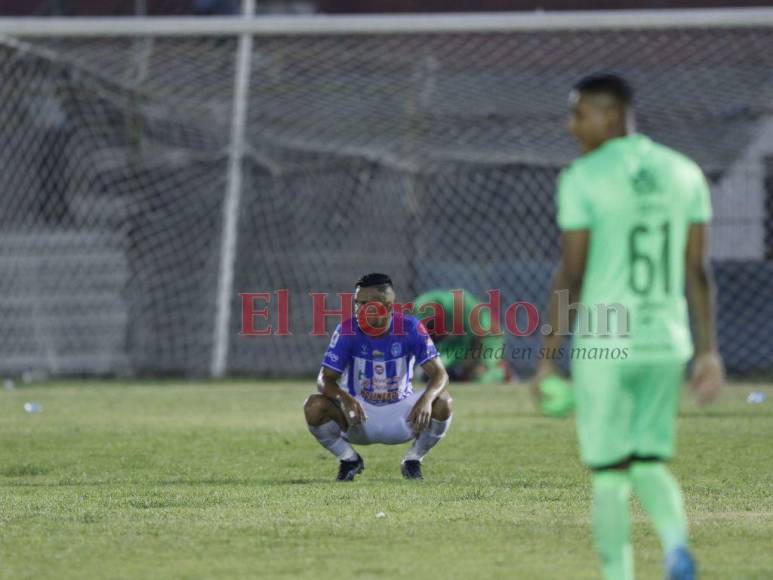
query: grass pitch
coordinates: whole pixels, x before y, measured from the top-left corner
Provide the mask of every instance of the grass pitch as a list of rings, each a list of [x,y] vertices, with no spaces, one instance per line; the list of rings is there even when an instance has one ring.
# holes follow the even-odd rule
[[[313,383],[256,383],[244,381],[208,384],[84,382],[47,383],[0,391],[0,578],[381,578],[598,578],[598,569],[589,534],[589,478],[578,462],[572,421],[544,419],[534,414],[523,387],[455,386],[455,421],[446,439],[425,459],[425,482],[403,482],[398,465],[406,447],[361,447],[367,470],[351,485],[332,482],[338,464],[307,433],[300,408]],[[773,387],[750,384],[728,389],[715,407],[698,411],[686,397],[680,419],[680,452],[672,467],[684,486],[694,546],[704,579],[773,578]],[[661,578],[659,545],[641,510],[634,503],[633,526],[638,578]],[[751,390],[765,390],[769,400],[756,406],[744,402]],[[42,413],[25,413],[24,402],[41,403]]]

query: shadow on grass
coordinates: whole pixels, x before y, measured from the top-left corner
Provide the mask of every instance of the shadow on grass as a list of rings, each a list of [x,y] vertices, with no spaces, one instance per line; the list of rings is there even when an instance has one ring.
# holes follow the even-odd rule
[[[48,474],[52,469],[51,467],[33,464],[18,464],[7,467],[4,469],[0,470],[0,475],[7,477],[24,477],[44,475]]]
[[[148,480],[138,479],[95,481],[68,479],[63,479],[56,481],[34,481],[22,480],[1,482],[3,487],[38,487],[43,488],[72,487],[144,486],[251,486],[262,487],[280,485],[300,485],[323,484],[333,482],[333,480],[322,478],[309,479],[299,478],[276,479],[236,478],[205,478],[201,479]],[[32,475],[39,475],[43,473],[24,473],[14,471],[12,475],[4,474],[10,477],[26,477]]]
[[[730,412],[714,411],[689,411],[680,413],[678,418],[703,419],[771,419],[771,412],[765,412],[761,409],[756,411],[756,409],[745,412],[734,411]]]

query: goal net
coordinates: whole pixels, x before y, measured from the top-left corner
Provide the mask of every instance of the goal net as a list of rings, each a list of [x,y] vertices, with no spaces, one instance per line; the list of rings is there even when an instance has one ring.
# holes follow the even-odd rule
[[[328,308],[366,271],[385,271],[393,277],[400,301],[435,288],[463,288],[483,298],[488,289],[500,289],[504,303],[525,300],[542,306],[559,251],[553,199],[556,175],[578,153],[566,130],[568,88],[579,78],[594,71],[615,71],[629,78],[637,91],[639,130],[699,161],[711,182],[715,216],[711,249],[719,291],[719,338],[730,371],[739,374],[773,371],[773,55],[773,11],[603,13],[594,21],[579,16],[531,17],[299,18],[249,21],[199,20],[118,22],[50,21],[25,27],[0,24],[0,190],[0,373],[42,372],[53,374],[208,374],[217,368],[230,374],[299,375],[316,371],[327,339],[311,336],[311,292],[331,292]],[[289,290],[291,336],[241,337],[240,293],[280,290]],[[536,347],[540,337],[508,337],[508,348]],[[536,360],[526,357],[511,360],[516,370],[528,372]]]

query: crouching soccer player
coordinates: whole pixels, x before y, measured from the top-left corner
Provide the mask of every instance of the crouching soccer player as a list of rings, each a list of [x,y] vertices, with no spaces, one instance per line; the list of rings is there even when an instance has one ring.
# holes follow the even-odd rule
[[[448,377],[431,338],[416,318],[393,311],[395,295],[390,278],[383,274],[367,274],[357,282],[354,296],[356,316],[339,324],[332,336],[318,379],[319,394],[310,395],[304,405],[306,421],[313,436],[340,461],[338,481],[350,481],[365,468],[363,458],[353,449],[352,444],[379,444],[395,445],[414,440],[401,465],[402,475],[407,479],[422,479],[421,463],[423,458],[444,436],[450,425],[452,416],[451,399],[446,390]],[[430,379],[422,392],[414,392],[412,384],[413,367],[416,363]]]
[[[634,491],[651,520],[664,548],[666,577],[672,580],[693,580],[696,566],[688,547],[687,523],[680,486],[665,464],[674,452],[676,418],[687,360],[694,354],[692,384],[700,404],[714,400],[724,379],[715,339],[713,293],[706,256],[708,223],[711,213],[709,190],[700,168],[685,156],[633,131],[632,89],[621,78],[607,74],[583,79],[571,94],[570,129],[582,148],[583,155],[561,174],[558,189],[558,222],[562,232],[562,260],[556,274],[550,305],[550,323],[559,328],[558,290],[568,292],[570,304],[581,300],[589,317],[583,326],[600,334],[582,333],[576,337],[571,365],[576,407],[576,422],[582,460],[593,471],[593,531],[606,580],[632,580],[633,560],[630,539],[629,497]],[[626,312],[610,319],[609,332],[601,336],[599,305],[623,305]],[[534,384],[557,371],[551,360],[541,360]],[[562,337],[556,332],[545,339],[547,353],[560,346]],[[687,305],[694,316],[695,349],[691,340]],[[617,355],[603,361],[586,354],[617,351]]]

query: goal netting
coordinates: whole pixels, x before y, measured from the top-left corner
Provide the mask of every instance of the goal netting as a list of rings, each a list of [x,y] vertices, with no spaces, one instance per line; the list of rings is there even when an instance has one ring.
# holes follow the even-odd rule
[[[484,298],[486,289],[499,289],[505,302],[524,300],[542,305],[559,251],[553,199],[556,174],[577,152],[566,131],[567,91],[580,76],[599,70],[620,72],[638,89],[638,129],[696,159],[710,178],[715,212],[711,249],[719,290],[721,346],[731,372],[743,374],[773,371],[773,63],[773,16],[764,9],[737,23],[696,24],[689,12],[651,17],[638,26],[635,13],[614,13],[621,24],[523,26],[528,17],[512,17],[486,27],[479,18],[429,33],[407,18],[374,28],[375,19],[349,19],[347,25],[330,26],[337,19],[301,19],[276,27],[256,23],[248,56],[239,61],[239,36],[234,26],[218,31],[183,18],[175,31],[96,30],[86,21],[82,34],[53,27],[15,33],[6,26],[0,39],[0,168],[0,373],[43,372],[54,374],[210,374],[219,342],[227,374],[298,375],[316,371],[326,339],[311,336],[311,292],[343,292],[365,271],[385,271],[393,277],[401,300],[433,288],[463,288]],[[289,290],[292,336],[242,338],[239,293],[278,290]],[[242,99],[244,138],[235,150],[233,117]],[[508,338],[509,348],[535,346],[539,337]],[[238,66],[244,66],[245,93],[236,95]],[[529,371],[534,359],[512,360],[517,371]],[[228,305],[225,334],[217,334],[224,315],[218,301]]]

